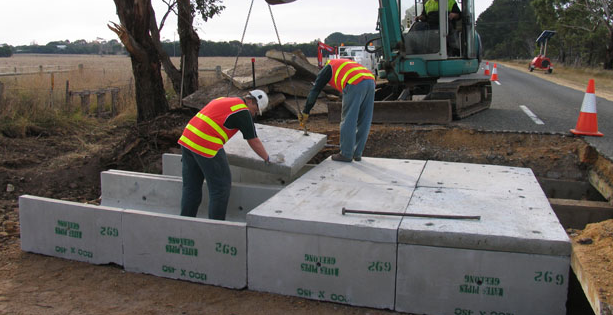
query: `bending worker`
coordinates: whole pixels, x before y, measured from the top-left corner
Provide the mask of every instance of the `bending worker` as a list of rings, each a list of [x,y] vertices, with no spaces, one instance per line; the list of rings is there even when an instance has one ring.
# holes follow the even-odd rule
[[[202,189],[204,178],[207,182],[209,197],[208,214],[210,219],[225,220],[226,212],[231,186],[231,177],[229,165],[223,146],[233,136],[240,130],[244,138],[254,152],[264,160],[266,164],[270,163],[270,158],[261,141],[257,136],[253,118],[257,113],[261,114],[268,104],[268,96],[262,90],[253,90],[242,98],[236,97],[228,97],[215,99],[206,105],[190,120],[178,142],[181,146],[182,154],[182,176],[183,180],[181,206],[181,216],[196,217],[202,198]]]
[[[375,78],[372,73],[359,63],[346,59],[334,59],[328,61],[325,67],[321,69],[307,97],[303,112],[298,118],[302,127],[307,123],[310,111],[314,105],[318,96],[327,83],[342,93],[342,107],[340,127],[340,153],[332,155],[332,160],[345,162],[360,161],[369,134],[373,112],[375,88]]]

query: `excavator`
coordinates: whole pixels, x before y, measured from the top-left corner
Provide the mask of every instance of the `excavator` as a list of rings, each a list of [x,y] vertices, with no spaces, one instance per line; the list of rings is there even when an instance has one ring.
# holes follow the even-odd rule
[[[461,12],[458,19],[450,20],[448,11],[447,0],[439,0],[443,5],[439,5],[437,26],[422,27],[421,22],[414,22],[416,16],[420,15],[425,0],[379,0],[378,19],[376,26],[380,36],[369,40],[365,45],[367,51],[376,53],[378,57],[377,73],[378,77],[373,122],[428,123],[447,123],[454,119],[460,119],[489,108],[492,100],[492,87],[489,79],[473,79],[460,77],[478,72],[481,60],[481,41],[475,29],[475,13],[474,0],[456,0]],[[332,121],[340,117],[341,102],[328,102],[329,121]],[[296,0],[265,0],[270,4],[278,4],[292,2]],[[370,44],[377,41],[377,45]],[[427,17],[431,18],[432,12]]]

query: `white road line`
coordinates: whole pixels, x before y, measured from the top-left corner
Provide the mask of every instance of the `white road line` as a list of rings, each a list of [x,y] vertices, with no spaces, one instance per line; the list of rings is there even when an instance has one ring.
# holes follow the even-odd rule
[[[540,125],[544,125],[544,122],[537,117],[528,107],[524,105],[520,105],[519,107],[523,110],[525,114],[531,118],[534,122],[535,124]]]
[[[502,84],[498,81],[492,81],[494,82],[498,85],[500,85]]]

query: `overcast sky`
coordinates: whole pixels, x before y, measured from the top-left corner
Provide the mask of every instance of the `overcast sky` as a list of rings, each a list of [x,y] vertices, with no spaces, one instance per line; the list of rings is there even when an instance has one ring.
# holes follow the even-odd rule
[[[92,41],[98,38],[108,40],[118,38],[105,25],[110,21],[119,22],[113,0],[0,0],[0,44],[4,43],[14,46],[34,43],[44,45],[51,41],[64,40],[74,41],[80,39]],[[335,31],[353,35],[376,32],[378,0],[298,0],[288,4],[271,6],[281,43],[305,43],[317,39],[323,39]],[[199,19],[194,23],[201,40],[221,41],[240,40],[252,0],[223,0],[226,10],[206,23]],[[255,0],[244,40],[245,43],[261,43],[278,42],[268,6],[264,0]],[[168,19],[162,31],[162,39],[178,40],[176,33],[176,17]],[[493,0],[475,0],[477,15],[487,9]],[[161,0],[152,0],[159,20],[166,8]],[[414,3],[414,0],[404,0],[403,3]]]

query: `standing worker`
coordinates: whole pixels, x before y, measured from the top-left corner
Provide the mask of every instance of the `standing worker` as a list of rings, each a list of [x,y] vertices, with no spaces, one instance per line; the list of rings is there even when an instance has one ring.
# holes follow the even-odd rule
[[[318,96],[327,83],[342,93],[342,107],[340,127],[340,152],[331,156],[332,160],[345,162],[360,161],[369,133],[373,114],[375,90],[375,76],[361,64],[348,59],[334,59],[328,61],[318,74],[313,87],[308,94],[302,115],[299,116],[300,125],[304,127],[307,122],[310,111],[314,105]]]
[[[253,90],[243,97],[224,97],[213,100],[205,106],[190,120],[178,142],[181,146],[182,154],[182,176],[183,180],[181,206],[181,216],[196,217],[202,198],[202,190],[203,182],[206,178],[209,195],[208,215],[210,219],[225,220],[226,213],[231,187],[231,175],[228,161],[223,146],[233,136],[240,130],[244,138],[255,153],[263,159],[266,164],[270,163],[270,158],[261,141],[257,136],[255,126],[252,118],[257,114],[261,114],[268,104],[268,96],[262,90]]]

